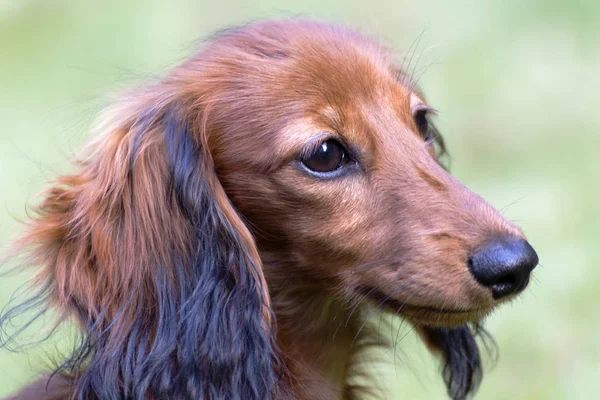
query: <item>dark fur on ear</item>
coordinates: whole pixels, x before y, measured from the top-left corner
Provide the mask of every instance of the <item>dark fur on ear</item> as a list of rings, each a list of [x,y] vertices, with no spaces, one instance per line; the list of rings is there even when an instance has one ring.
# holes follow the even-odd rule
[[[192,281],[197,283],[186,296],[186,300],[181,305],[181,315],[186,321],[180,340],[182,351],[179,355],[178,365],[182,376],[196,376],[199,392],[191,397],[248,399],[269,399],[278,378],[275,374],[277,358],[272,324],[274,317],[268,305],[268,295],[263,277],[255,273],[260,267],[255,248],[248,248],[248,242],[240,236],[239,231],[222,211],[219,202],[229,202],[223,193],[215,193],[216,177],[211,181],[200,177],[216,175],[208,152],[199,148],[182,116],[177,116],[177,110],[172,110],[165,115],[166,148],[172,180],[170,186],[182,211],[193,227],[196,242],[191,267]],[[193,371],[202,371],[199,375]]]
[[[442,369],[442,374],[446,383],[449,396],[455,400],[463,400],[467,398],[469,394],[475,392],[482,378],[483,374],[479,350],[476,341],[476,336],[483,333],[482,328],[478,325],[472,327],[466,324],[456,328],[436,328],[430,327],[420,328],[420,332],[431,349],[440,352],[443,358],[444,362]]]
[[[158,94],[146,93],[119,109],[100,140],[95,141],[74,175],[61,178],[47,192],[35,218],[17,245],[17,251],[27,251],[33,263],[40,266],[35,283],[42,288],[37,301],[31,300],[25,308],[44,300],[57,309],[60,321],[75,316],[83,332],[83,341],[56,372],[76,378],[72,398],[83,399],[266,399],[277,397],[281,368],[275,342],[275,322],[259,256],[252,237],[228,199],[215,173],[204,130],[206,119],[198,109],[186,108]],[[8,316],[23,312],[23,306],[17,306]],[[5,325],[9,318],[0,318]]]

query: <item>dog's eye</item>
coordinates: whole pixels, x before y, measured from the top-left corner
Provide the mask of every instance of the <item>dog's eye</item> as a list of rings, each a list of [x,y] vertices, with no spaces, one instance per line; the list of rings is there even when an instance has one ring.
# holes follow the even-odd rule
[[[425,141],[429,141],[431,138],[429,123],[427,115],[427,110],[417,110],[414,115],[415,124],[421,136]]]
[[[334,171],[340,168],[347,160],[344,148],[338,141],[331,139],[321,143],[312,154],[305,157],[300,161],[311,171],[325,173]]]

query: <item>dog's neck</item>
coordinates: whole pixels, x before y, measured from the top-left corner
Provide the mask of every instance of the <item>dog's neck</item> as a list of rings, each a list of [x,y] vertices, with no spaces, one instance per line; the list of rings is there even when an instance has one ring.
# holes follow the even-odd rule
[[[354,349],[358,347],[358,335],[363,325],[360,309],[353,309],[337,300],[333,300],[327,290],[315,282],[302,276],[295,267],[281,269],[281,265],[271,267],[266,263],[264,268],[272,299],[273,308],[277,319],[278,343],[286,358],[284,362],[290,373],[290,384],[297,399],[345,399],[350,397],[347,380],[352,364]]]

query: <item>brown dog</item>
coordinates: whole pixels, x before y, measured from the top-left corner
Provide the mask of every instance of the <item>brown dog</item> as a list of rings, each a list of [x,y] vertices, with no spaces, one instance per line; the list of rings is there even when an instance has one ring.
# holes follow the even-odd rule
[[[49,395],[55,398],[102,399],[343,399],[358,395],[357,389],[349,383],[350,365],[354,363],[352,343],[366,317],[361,308],[367,302],[400,315],[413,324],[432,350],[441,352],[450,397],[462,399],[475,388],[481,373],[474,328],[496,305],[511,299],[525,287],[538,258],[521,231],[482,199],[462,185],[437,163],[442,140],[428,120],[433,110],[381,46],[346,28],[303,20],[261,22],[226,31],[159,83],[130,95],[103,117],[98,135],[81,158],[74,175],[59,178],[47,192],[38,214],[17,244],[18,252],[25,251],[39,268],[35,279],[41,289],[36,298],[58,310],[60,319],[76,318],[86,340],[59,369],[65,379]],[[9,311],[1,321],[4,325],[13,312]]]

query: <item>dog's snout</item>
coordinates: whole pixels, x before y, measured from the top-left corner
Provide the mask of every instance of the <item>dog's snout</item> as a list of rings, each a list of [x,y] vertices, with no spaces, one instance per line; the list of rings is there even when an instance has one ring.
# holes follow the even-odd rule
[[[479,283],[491,289],[494,298],[498,299],[520,291],[526,287],[531,272],[539,262],[537,254],[530,244],[523,239],[511,237],[504,237],[487,242],[472,252],[469,258],[469,269]]]

